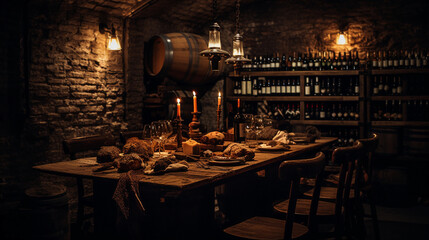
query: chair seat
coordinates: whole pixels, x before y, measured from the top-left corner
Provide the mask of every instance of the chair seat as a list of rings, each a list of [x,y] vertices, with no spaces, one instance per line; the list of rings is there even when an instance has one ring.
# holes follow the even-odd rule
[[[320,195],[320,199],[331,200],[336,200],[337,188],[333,187],[322,187],[321,190]],[[311,197],[313,194],[314,189],[310,189],[309,191],[302,193],[306,196]],[[352,198],[354,198],[355,194],[354,195],[354,190],[351,190],[350,193],[349,197]],[[362,195],[362,193],[359,194]]]
[[[280,240],[284,238],[285,225],[285,221],[278,219],[266,217],[253,217],[242,222],[227,228],[224,231],[225,233],[233,236],[242,238],[247,239],[265,239],[269,240],[273,239]],[[293,239],[296,239],[308,233],[308,228],[305,226],[297,223],[293,223],[292,236]]]
[[[317,216],[334,216],[335,214],[335,203],[323,201],[319,201],[318,206],[317,212]],[[297,202],[296,206],[295,215],[297,215],[308,216],[310,211],[311,201],[310,199],[298,199]],[[289,200],[285,200],[274,206],[274,209],[279,212],[283,213],[287,213],[288,206],[289,202]]]

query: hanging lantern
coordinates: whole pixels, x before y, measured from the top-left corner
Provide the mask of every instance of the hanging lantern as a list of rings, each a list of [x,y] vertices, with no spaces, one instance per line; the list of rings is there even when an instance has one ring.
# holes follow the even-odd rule
[[[209,36],[208,49],[201,51],[200,54],[202,56],[208,57],[212,71],[219,71],[219,62],[223,56],[226,58],[230,56],[230,54],[226,51],[221,49],[220,27],[218,23],[216,22],[217,6],[217,1],[213,0],[213,7],[214,23],[210,26],[209,31]]]
[[[251,62],[251,60],[244,57],[243,39],[241,35],[239,33],[239,26],[240,6],[240,1],[236,0],[236,33],[234,37],[233,38],[233,53],[232,57],[227,59],[226,62],[228,64],[234,64],[234,69],[236,72],[240,68],[242,64],[249,62]]]

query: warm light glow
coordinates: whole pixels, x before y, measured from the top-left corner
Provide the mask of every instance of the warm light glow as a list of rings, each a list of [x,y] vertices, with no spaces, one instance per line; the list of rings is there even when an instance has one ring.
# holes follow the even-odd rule
[[[210,25],[209,33],[209,37],[208,48],[211,49],[221,49],[220,29],[220,26],[216,23],[214,23],[211,27]]]
[[[121,47],[120,42],[117,36],[112,37],[109,35],[107,48],[110,50],[121,50]]]
[[[197,92],[193,91],[193,108],[194,112],[198,112],[197,104],[197,100],[196,93]]]
[[[177,98],[177,103],[180,104],[180,98]]]
[[[237,33],[234,37],[233,42],[233,57],[243,57],[244,55],[243,44],[242,37],[238,34]]]
[[[218,92],[218,96],[220,99],[221,95],[221,92]]]
[[[180,120],[181,115],[180,100],[180,98],[177,98],[177,116]]]
[[[344,33],[340,33],[337,39],[336,43],[339,45],[343,45],[347,44],[347,40],[345,35]]]
[[[196,96],[196,92],[194,90],[193,92],[193,96]]]

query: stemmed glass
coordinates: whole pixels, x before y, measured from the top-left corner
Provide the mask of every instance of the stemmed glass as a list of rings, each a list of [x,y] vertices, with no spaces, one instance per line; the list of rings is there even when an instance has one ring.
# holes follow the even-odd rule
[[[162,124],[158,122],[152,122],[151,125],[151,139],[154,141],[158,142],[158,149],[159,151],[158,156],[161,156],[161,151],[162,145],[161,147],[162,137],[164,133]]]
[[[264,118],[260,115],[255,115],[253,118],[252,122],[253,124],[253,128],[256,134],[256,139],[257,141],[260,134],[265,126],[264,122]]]
[[[247,144],[251,137],[252,128],[253,122],[252,124],[253,117],[254,116],[250,114],[246,114],[244,115],[245,123],[245,143]]]
[[[151,140],[152,133],[151,135],[152,129],[150,124],[145,124],[143,130],[142,138],[145,140],[150,140],[151,142],[152,138]]]

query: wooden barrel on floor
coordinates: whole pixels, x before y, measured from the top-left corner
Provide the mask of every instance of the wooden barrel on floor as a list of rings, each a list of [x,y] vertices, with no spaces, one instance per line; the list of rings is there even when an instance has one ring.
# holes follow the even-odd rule
[[[387,128],[375,128],[374,127],[373,132],[378,134],[379,136],[379,143],[376,152],[380,154],[391,155],[395,155],[400,153],[400,140],[399,133],[397,128],[389,128],[385,127]]]
[[[198,35],[190,33],[167,33],[169,34],[157,35],[149,39],[148,49],[145,49],[145,69],[150,76],[159,77],[168,77],[183,84],[197,86],[206,85],[216,80],[222,76],[224,72],[225,63],[223,58],[219,63],[219,71],[211,71],[209,62],[207,57],[200,56],[200,52],[208,47],[205,39]]]
[[[404,145],[408,155],[415,156],[428,157],[429,155],[429,129],[415,128],[410,128],[409,130],[408,128],[404,139],[405,141]]]
[[[67,199],[66,188],[61,185],[46,185],[27,189],[25,192],[26,197],[25,202],[25,222],[26,226],[24,235],[31,237],[31,239],[49,240],[69,240],[70,238],[68,197]]]

